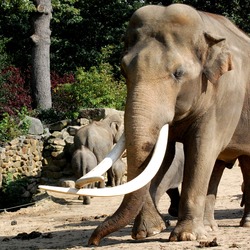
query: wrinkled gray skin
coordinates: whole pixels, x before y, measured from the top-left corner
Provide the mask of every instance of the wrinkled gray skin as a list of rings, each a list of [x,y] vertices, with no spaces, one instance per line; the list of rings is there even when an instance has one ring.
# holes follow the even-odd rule
[[[81,146],[81,148],[76,150],[73,155],[71,163],[74,174],[77,179],[88,173],[90,171],[97,165],[97,160],[93,152],[88,149],[87,147],[83,146]],[[83,196],[83,204],[87,204],[86,205],[90,204],[90,197],[88,196]],[[88,188],[92,188],[94,187],[94,183],[92,183],[87,185]]]
[[[123,122],[121,118],[118,114],[114,114],[108,116],[104,119],[100,121],[95,121],[86,126],[79,129],[74,137],[74,146],[75,150],[79,149],[83,145],[93,152],[96,157],[98,163],[100,163],[112,149],[114,143],[118,141],[124,130]],[[110,184],[111,186],[111,181],[108,176]]]
[[[125,51],[122,61],[122,70],[126,79],[127,91],[127,97],[125,111],[125,130],[128,170],[128,180],[132,180],[141,173],[151,157],[160,129],[164,124],[170,124],[167,151],[164,161],[164,166],[161,170],[163,177],[172,162],[176,142],[182,142],[184,146],[184,153],[185,157],[183,182],[177,224],[170,236],[170,241],[206,239],[207,232],[204,225],[204,217],[209,218],[207,226],[213,229],[215,223],[211,215],[213,209],[205,209],[207,193],[207,200],[214,200],[215,198],[220,177],[226,164],[234,164],[235,158],[239,160],[244,181],[245,209],[240,225],[246,227],[250,227],[250,107],[250,69],[249,65],[250,45],[250,38],[224,17],[217,15],[198,11],[188,5],[174,4],[166,7],[152,5],[141,8],[134,13],[130,20],[125,41]],[[150,212],[152,216],[143,221],[145,225],[144,230],[140,225],[140,219],[136,218],[132,235],[135,239],[146,237],[149,232],[159,232],[163,229],[160,220],[156,220],[157,216],[149,190],[150,183],[142,188],[126,195],[117,211],[99,226],[93,233],[88,243],[98,245],[103,237],[127,225],[142,211]]]
[[[166,193],[167,193],[171,200],[171,204],[168,210],[169,214],[175,217],[179,216],[178,215],[178,210],[179,202],[180,198],[178,188],[182,182],[183,178],[184,162],[184,158],[183,143],[176,143],[175,149],[173,153],[174,157],[169,169],[165,172],[165,166],[167,159],[166,157],[162,164],[160,169],[157,174],[151,182],[150,188],[149,190],[150,194],[150,198],[146,205],[142,208],[135,220],[134,225],[132,232],[132,237],[138,239],[142,239],[153,235],[160,232],[166,228],[165,221],[162,217],[157,208],[161,197]]]
[[[122,159],[119,158],[112,166],[108,171],[108,176],[110,177],[111,181],[111,185],[112,187],[120,185],[123,183],[123,177],[125,173],[126,169],[126,166]]]

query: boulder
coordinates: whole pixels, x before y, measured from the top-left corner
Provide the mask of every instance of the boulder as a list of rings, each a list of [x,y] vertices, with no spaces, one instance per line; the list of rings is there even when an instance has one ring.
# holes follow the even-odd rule
[[[35,135],[42,135],[44,132],[44,130],[42,122],[37,118],[32,117],[28,116],[27,116],[23,119],[29,122],[30,123],[30,127],[29,128],[28,134]]]

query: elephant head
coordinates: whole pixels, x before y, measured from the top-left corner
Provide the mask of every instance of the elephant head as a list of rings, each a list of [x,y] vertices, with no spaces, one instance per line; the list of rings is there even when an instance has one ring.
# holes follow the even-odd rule
[[[116,143],[117,143],[121,136],[124,130],[124,127],[123,120],[120,115],[116,114],[112,114],[114,115],[110,115],[106,116],[104,120],[102,121],[105,122],[111,129],[112,136],[113,138],[113,142]]]

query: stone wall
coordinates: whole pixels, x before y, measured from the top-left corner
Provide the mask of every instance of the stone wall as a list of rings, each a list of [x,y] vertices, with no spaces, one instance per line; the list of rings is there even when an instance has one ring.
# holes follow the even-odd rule
[[[27,183],[27,187],[23,191],[23,195],[27,197],[33,195],[37,190],[38,183],[43,184],[64,185],[63,182],[69,180],[74,180],[74,177],[71,166],[71,159],[73,151],[73,140],[75,132],[79,127],[87,124],[93,120],[99,120],[114,112],[120,112],[121,116],[123,116],[123,112],[118,111],[111,109],[89,109],[81,111],[78,120],[74,121],[66,120],[51,124],[45,129],[46,133],[34,136],[35,135],[22,136],[11,141],[4,147],[0,147],[0,187],[1,189],[3,177],[7,177],[9,174],[14,180],[17,178],[28,177],[30,181]]]
[[[32,181],[27,184],[27,189],[23,189],[23,196],[32,196],[37,190],[36,185],[39,181],[42,171],[42,162],[43,158],[42,154],[43,148],[43,141],[40,136],[29,136],[22,136],[11,141],[4,147],[0,147],[0,187],[2,187],[2,183],[3,177],[10,178],[14,180],[18,178],[29,177]]]

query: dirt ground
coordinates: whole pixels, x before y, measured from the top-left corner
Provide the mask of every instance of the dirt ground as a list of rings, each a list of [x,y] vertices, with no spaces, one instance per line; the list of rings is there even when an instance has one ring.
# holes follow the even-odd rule
[[[93,231],[106,217],[114,212],[120,204],[122,197],[97,198],[93,198],[91,205],[82,205],[82,202],[78,200],[76,196],[58,194],[50,192],[50,193],[34,205],[15,212],[6,212],[0,214],[0,250],[33,249],[120,249],[144,250],[151,249],[157,250],[168,249],[198,249],[205,245],[197,241],[191,242],[168,242],[168,238],[176,220],[167,214],[167,209],[169,206],[169,199],[165,194],[160,203],[160,210],[170,222],[170,227],[160,234],[141,241],[135,241],[130,237],[132,224],[110,235],[101,241],[100,247],[87,247],[87,241]],[[250,249],[250,228],[243,228],[239,227],[239,222],[242,216],[243,211],[240,204],[242,194],[241,189],[242,177],[239,167],[230,170],[226,169],[220,185],[216,205],[215,216],[219,225],[219,231],[215,232],[210,232],[207,241],[211,242],[215,237],[218,244],[214,249]]]

